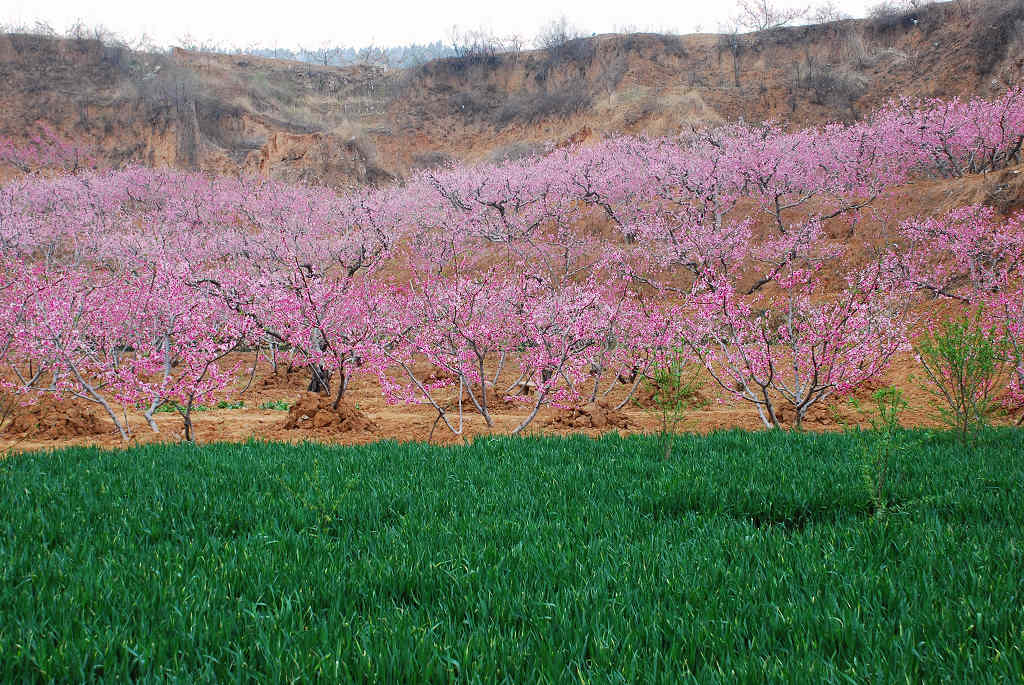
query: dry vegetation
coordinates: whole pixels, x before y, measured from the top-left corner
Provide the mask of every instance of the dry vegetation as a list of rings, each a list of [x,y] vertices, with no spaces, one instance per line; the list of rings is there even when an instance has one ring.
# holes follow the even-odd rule
[[[797,27],[776,27],[750,33],[677,36],[639,33],[581,37],[565,24],[554,23],[539,40],[544,49],[523,51],[521,44],[483,34],[456,36],[456,56],[405,69],[388,70],[368,64],[337,67],[256,57],[176,50],[169,54],[141,53],[89,34],[70,39],[17,33],[0,36],[0,76],[8,86],[8,96],[0,107],[1,135],[25,135],[42,119],[70,137],[94,144],[115,165],[128,160],[229,173],[241,170],[280,178],[340,186],[385,182],[449,160],[476,161],[514,157],[566,139],[586,128],[596,137],[614,133],[671,134],[695,124],[774,118],[800,125],[854,119],[893,97],[990,95],[1020,81],[1024,1],[963,1],[928,5],[884,2],[866,20],[850,20],[825,12],[826,23]]]

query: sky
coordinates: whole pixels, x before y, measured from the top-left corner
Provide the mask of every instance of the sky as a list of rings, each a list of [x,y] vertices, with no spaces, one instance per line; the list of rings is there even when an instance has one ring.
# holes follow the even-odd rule
[[[731,0],[564,0],[554,3],[549,0],[423,0],[416,2],[349,0],[300,0],[270,2],[257,0],[0,0],[0,25],[29,26],[40,20],[62,33],[79,21],[90,27],[101,26],[130,41],[147,36],[154,45],[165,46],[183,43],[186,36],[194,42],[240,47],[252,45],[284,48],[336,46],[387,46],[450,40],[453,26],[463,31],[484,29],[498,36],[517,35],[529,43],[542,27],[563,16],[585,35],[630,30],[689,33],[715,31],[734,14]],[[864,16],[866,0],[832,0],[832,4],[851,16]],[[809,0],[813,6],[825,0]]]

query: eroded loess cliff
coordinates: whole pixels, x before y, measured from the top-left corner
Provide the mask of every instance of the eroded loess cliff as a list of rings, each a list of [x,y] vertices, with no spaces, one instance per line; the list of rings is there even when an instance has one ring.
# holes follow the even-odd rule
[[[174,50],[171,54],[140,53],[94,41],[19,34],[0,35],[0,79],[7,85],[0,106],[0,135],[27,138],[43,121],[71,139],[94,147],[108,164],[139,163],[224,173],[260,173],[280,180],[327,184],[334,187],[387,183],[420,169],[455,161],[471,162],[516,157],[542,150],[547,143],[582,142],[615,133],[662,135],[722,121],[777,119],[793,126],[854,119],[892,98],[995,94],[1020,81],[1024,64],[1020,27],[1024,25],[1024,2],[1016,0],[969,7],[962,3],[939,4],[916,12],[737,36],[628,34],[577,39],[552,50],[443,59],[413,69],[387,70],[372,66],[332,67],[239,55],[221,55]]]

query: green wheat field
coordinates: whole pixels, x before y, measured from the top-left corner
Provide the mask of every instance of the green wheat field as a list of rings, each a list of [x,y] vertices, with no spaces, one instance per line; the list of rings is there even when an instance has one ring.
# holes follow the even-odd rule
[[[261,443],[138,447],[126,450],[70,449],[0,459],[0,681],[437,682],[597,683],[712,682],[1020,682],[1024,666],[1024,430],[985,431],[966,446],[946,432],[908,432],[911,448],[897,461],[884,507],[877,505],[864,481],[857,443],[849,434],[732,432],[680,437],[668,461],[657,437],[481,439],[460,448],[384,442],[357,448]]]

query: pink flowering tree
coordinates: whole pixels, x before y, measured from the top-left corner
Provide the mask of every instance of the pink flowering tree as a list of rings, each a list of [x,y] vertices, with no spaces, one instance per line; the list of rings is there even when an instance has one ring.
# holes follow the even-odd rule
[[[396,315],[390,322],[389,339],[395,342],[385,352],[388,359],[401,369],[408,382],[400,383],[392,380],[381,371],[382,387],[388,400],[428,404],[438,413],[436,424],[441,421],[453,434],[462,435],[464,427],[464,411],[469,408],[479,414],[489,428],[495,425],[491,414],[494,401],[501,399],[497,385],[514,344],[513,322],[523,309],[526,295],[523,284],[497,268],[473,275],[442,277],[426,273],[411,281],[405,293],[397,293],[391,303]],[[418,359],[426,362],[426,367],[417,364]]]
[[[927,176],[954,177],[997,170],[1020,162],[1024,135],[1024,89],[1015,88],[998,98],[989,100],[977,98],[966,101],[956,98],[947,101],[936,99],[924,101],[906,100],[890,103],[872,115],[868,123],[878,141],[894,159],[899,159],[909,171]]]
[[[388,316],[385,306],[388,300],[383,296],[385,286],[371,277],[356,280],[321,278],[307,273],[293,272],[294,282],[292,286],[267,288],[262,294],[264,330],[271,332],[274,341],[284,344],[296,353],[292,363],[310,366],[312,379],[310,390],[329,392],[332,377],[337,379],[334,403],[336,409],[341,403],[353,372],[375,372],[383,359],[380,353],[385,322]]]
[[[185,440],[192,440],[191,412],[196,404],[210,400],[233,382],[239,366],[222,367],[218,362],[253,336],[243,320],[229,314],[214,298],[195,291],[179,273],[130,272],[115,274],[78,270],[46,271],[37,267],[15,292],[4,290],[9,308],[12,302],[20,306],[16,317],[4,324],[11,327],[6,358],[14,380],[10,388],[30,400],[44,394],[82,399],[101,406],[125,441],[131,432],[125,411],[139,407],[154,430],[153,411],[171,401],[183,416]]]
[[[404,200],[394,191],[369,190],[340,197],[325,189],[275,188],[273,192],[260,192],[245,201],[244,211],[248,224],[258,230],[240,236],[242,259],[235,258],[231,274],[232,286],[223,292],[244,312],[258,322],[270,339],[297,351],[296,361],[310,368],[310,391],[330,393],[333,377],[337,378],[335,406],[341,403],[352,369],[373,370],[367,363],[380,357],[372,352],[378,341],[381,300],[376,296],[381,284],[372,274],[386,262],[400,232],[397,214],[405,208]]]
[[[111,376],[121,365],[124,341],[117,335],[115,325],[119,323],[120,299],[117,295],[119,283],[113,280],[91,278],[91,274],[79,271],[48,272],[40,267],[34,267],[19,284],[19,288],[4,290],[9,305],[20,305],[20,313],[13,322],[6,360],[13,379],[9,386],[11,390],[31,401],[45,394],[61,397],[74,397],[100,405],[110,418],[123,439],[127,440],[129,435],[128,423],[116,411],[109,396]]]
[[[1007,390],[1006,400],[1007,408],[1019,415],[1018,424],[1024,423],[1024,291],[1018,274],[1016,285],[1002,290],[987,297],[984,310],[991,320],[996,321],[1006,339],[1011,356],[1010,362],[1011,376]]]
[[[481,416],[488,428],[494,428],[493,405],[513,402],[526,406],[528,413],[511,432],[519,433],[532,423],[543,406],[567,407],[596,398],[605,371],[615,378],[632,372],[629,383],[649,360],[652,343],[643,343],[664,321],[649,323],[627,292],[610,288],[607,283],[594,280],[553,288],[530,275],[529,271],[499,267],[460,276],[419,275],[406,290],[395,294],[400,315],[391,320],[393,345],[385,351],[389,361],[403,370],[407,383],[401,383],[382,373],[382,386],[389,401],[430,404],[437,413],[436,425],[442,422],[454,434],[463,435],[466,410]]]
[[[151,429],[160,432],[152,416],[159,407],[169,404],[182,416],[184,440],[193,441],[192,412],[197,405],[212,401],[231,388],[241,368],[241,362],[225,363],[228,355],[256,342],[261,332],[252,321],[229,310],[212,289],[198,289],[192,285],[190,276],[179,268],[144,271],[130,277],[115,304],[122,307],[117,320],[122,323],[115,328],[124,354],[115,368],[106,371],[113,396],[124,405],[141,407]]]
[[[594,278],[587,281],[568,285],[558,290],[542,289],[533,292],[521,317],[518,332],[523,350],[519,359],[521,374],[519,382],[531,386],[530,412],[512,432],[519,433],[531,423],[543,405],[565,408],[596,399],[602,377],[608,370],[616,382],[632,383],[629,395],[636,389],[639,375],[651,361],[653,355],[672,338],[672,322],[654,308],[642,306],[633,292],[622,283]]]
[[[40,122],[35,133],[23,144],[6,137],[0,137],[0,163],[5,163],[23,173],[42,172],[74,173],[82,169],[95,167],[97,163],[91,148],[72,142],[61,136],[49,125],[44,122]]]
[[[907,346],[900,305],[902,301],[888,261],[879,261],[852,272],[844,289],[835,293],[824,287],[821,277],[822,266],[836,256],[826,250],[827,260],[805,252],[815,244],[816,230],[812,224],[802,236],[793,236],[764,246],[762,258],[770,285],[754,293],[741,291],[727,278],[710,279],[699,286],[694,298],[695,312],[686,338],[716,383],[732,396],[754,405],[766,427],[782,427],[781,408],[792,410],[794,426],[799,429],[813,405],[843,397],[884,371],[896,353]]]
[[[1004,340],[1008,352],[1010,373],[1005,399],[1008,410],[1019,412],[1024,406],[1024,324],[1024,273],[1021,266],[1024,261],[1024,215],[1001,219],[989,207],[970,206],[954,210],[942,216],[910,220],[900,226],[905,245],[901,253],[901,267],[909,283],[930,297],[950,300],[979,310],[986,329]]]
[[[902,266],[905,276],[914,287],[933,296],[948,298],[967,303],[976,302],[982,293],[1001,289],[1012,277],[1024,255],[1024,217],[1018,216],[1002,221],[990,207],[968,206],[953,210],[941,216],[912,219],[901,224],[899,232],[904,244],[900,250]]]

